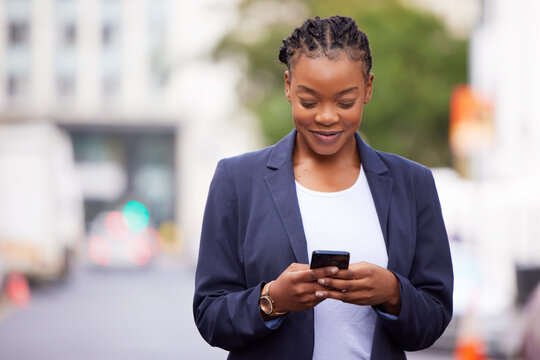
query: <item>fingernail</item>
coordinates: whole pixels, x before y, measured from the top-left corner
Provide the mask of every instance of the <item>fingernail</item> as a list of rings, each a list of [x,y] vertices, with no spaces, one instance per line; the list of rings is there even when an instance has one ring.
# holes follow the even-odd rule
[[[323,279],[318,279],[318,283],[322,285],[326,284],[325,283],[325,280]]]
[[[333,268],[332,267],[330,271],[333,275],[334,274],[338,272],[338,268],[334,267]]]
[[[320,298],[321,297],[325,296],[322,294],[324,293],[320,291],[316,291],[315,296]]]

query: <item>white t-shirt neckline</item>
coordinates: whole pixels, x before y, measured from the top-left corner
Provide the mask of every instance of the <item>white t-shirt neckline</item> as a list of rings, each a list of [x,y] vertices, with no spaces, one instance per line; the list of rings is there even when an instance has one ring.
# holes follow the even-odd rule
[[[333,197],[344,196],[351,192],[356,190],[360,186],[361,186],[363,181],[365,177],[363,173],[363,168],[364,167],[360,166],[360,170],[357,178],[354,184],[348,188],[339,191],[331,192],[325,192],[313,190],[306,187],[301,184],[295,180],[296,185],[297,189],[303,191],[307,193],[315,196],[328,197]]]

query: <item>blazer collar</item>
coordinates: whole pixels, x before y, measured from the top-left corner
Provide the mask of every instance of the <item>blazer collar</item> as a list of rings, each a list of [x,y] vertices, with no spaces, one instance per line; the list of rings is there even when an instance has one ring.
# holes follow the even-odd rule
[[[295,129],[273,147],[267,162],[267,167],[274,170],[264,177],[267,186],[272,197],[273,201],[286,232],[297,263],[309,263],[307,251],[307,245],[300,211],[297,198],[292,157],[296,135]]]
[[[292,159],[294,147],[295,144],[297,131],[295,129],[292,131],[277,143],[273,147],[268,159],[267,163],[267,167],[273,169],[278,169],[284,164],[288,162],[292,162]]]
[[[272,196],[275,205],[287,233],[297,261],[301,263],[309,263],[307,247],[300,210],[298,205],[292,158],[297,131],[294,129],[273,147],[267,162],[267,167],[276,170],[265,176],[265,181]],[[385,174],[389,170],[375,150],[365,143],[357,133],[355,135],[357,146],[361,161],[372,195],[386,246],[388,252],[388,215],[393,179]],[[389,263],[389,268],[393,264]]]
[[[395,258],[389,245],[388,230],[388,220],[393,183],[394,180],[389,173],[386,165],[381,159],[377,152],[363,141],[358,134],[355,134],[361,161],[370,189],[380,225],[388,254],[388,269],[394,269],[395,265]]]
[[[292,160],[293,152],[297,133],[296,129],[294,129],[274,146],[269,156],[267,163],[267,167],[273,169],[278,169],[283,165]],[[383,174],[388,170],[386,166],[382,161],[374,150],[362,140],[358,133],[355,133],[356,142],[362,165],[364,167],[364,171],[369,171],[378,174]]]
[[[358,150],[360,157],[361,163],[363,167],[365,172],[371,172],[377,174],[382,174],[388,171],[388,169],[384,163],[380,158],[376,151],[364,142],[358,133],[355,133],[355,136]]]

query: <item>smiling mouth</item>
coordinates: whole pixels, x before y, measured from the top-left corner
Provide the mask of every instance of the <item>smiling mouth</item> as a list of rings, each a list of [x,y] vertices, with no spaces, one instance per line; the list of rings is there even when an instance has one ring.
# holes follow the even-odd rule
[[[316,139],[323,143],[330,143],[337,139],[343,132],[344,131],[315,131],[311,130],[312,133]]]

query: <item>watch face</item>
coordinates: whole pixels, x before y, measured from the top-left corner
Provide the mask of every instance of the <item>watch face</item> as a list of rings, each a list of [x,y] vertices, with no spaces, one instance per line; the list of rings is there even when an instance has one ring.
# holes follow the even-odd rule
[[[260,307],[263,312],[268,315],[272,313],[272,304],[270,299],[266,296],[262,296],[260,299]]]

